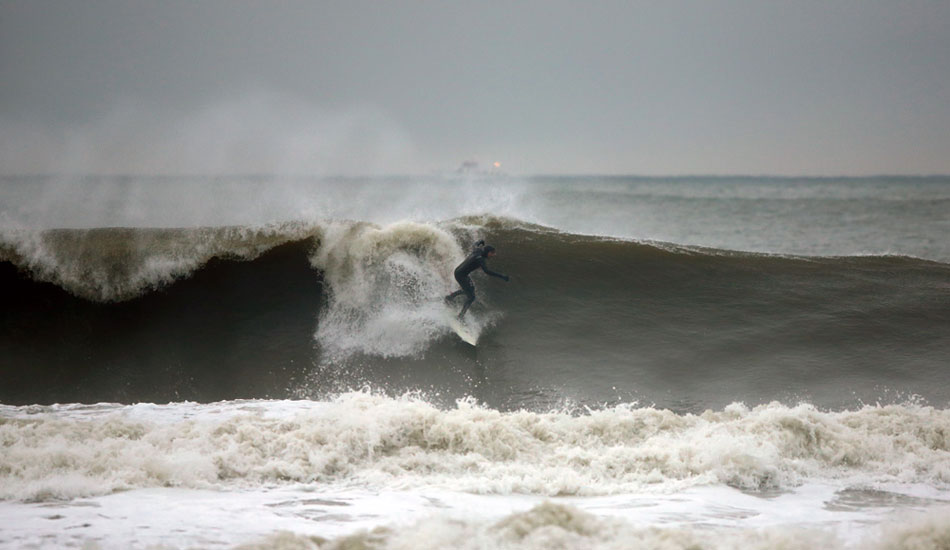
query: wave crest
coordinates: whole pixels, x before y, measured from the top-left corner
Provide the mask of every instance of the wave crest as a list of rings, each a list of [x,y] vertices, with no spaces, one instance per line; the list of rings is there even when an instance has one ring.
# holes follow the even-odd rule
[[[9,230],[0,235],[0,260],[10,261],[29,272],[35,280],[56,284],[76,296],[96,302],[113,302],[131,299],[171,283],[196,271],[214,257],[251,260],[273,247],[292,241],[308,238],[314,230],[303,224],[294,223],[271,226],[179,229],[134,229],[130,228],[58,229],[41,231]]]

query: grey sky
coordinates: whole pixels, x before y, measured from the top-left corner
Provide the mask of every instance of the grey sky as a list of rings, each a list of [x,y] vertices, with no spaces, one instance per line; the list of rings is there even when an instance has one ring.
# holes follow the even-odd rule
[[[498,161],[515,173],[633,173],[637,174],[734,173],[813,174],[950,173],[950,1],[879,1],[433,2],[84,1],[0,0],[0,170],[4,173],[66,172],[133,173],[420,173],[456,167],[462,160]]]

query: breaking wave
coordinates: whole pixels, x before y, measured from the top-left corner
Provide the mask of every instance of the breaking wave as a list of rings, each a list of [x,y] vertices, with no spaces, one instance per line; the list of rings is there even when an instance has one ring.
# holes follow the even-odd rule
[[[501,412],[463,399],[453,408],[441,409],[417,397],[392,398],[357,391],[326,402],[247,401],[209,404],[32,406],[0,408],[0,498],[28,500],[67,499],[143,487],[217,488],[293,483],[338,484],[399,489],[431,487],[485,494],[602,495],[649,491],[670,492],[697,485],[724,484],[748,490],[793,488],[804,481],[830,480],[870,487],[891,482],[928,484],[945,487],[950,480],[950,411],[917,405],[867,406],[853,411],[827,412],[806,404],[790,407],[774,403],[751,408],[738,404],[696,415],[631,405],[579,412]]]
[[[512,366],[534,385],[540,380],[583,389],[586,372],[598,372],[599,387],[575,398],[588,404],[616,400],[618,387],[645,390],[623,398],[655,400],[653,389],[698,387],[716,390],[723,400],[705,406],[721,407],[736,399],[758,403],[787,398],[787,388],[808,388],[801,399],[839,408],[843,394],[873,400],[884,386],[941,402],[949,399],[945,359],[950,350],[950,265],[900,256],[789,257],[574,235],[508,218],[468,217],[433,223],[403,221],[387,225],[345,220],[315,224],[291,223],[268,226],[182,229],[81,229],[2,234],[0,241],[0,296],[4,301],[2,343],[9,367],[0,401],[12,404],[64,401],[212,401],[242,398],[320,397],[368,384],[377,387],[395,384],[394,393],[428,387],[440,373],[475,365]],[[468,318],[483,337],[474,358],[450,346],[449,315],[440,298],[456,288],[451,273],[476,238],[486,238],[500,250],[492,268],[512,275],[510,284],[475,276],[478,299]],[[521,386],[510,395],[488,400],[494,407],[551,407],[561,398],[524,400],[535,388]],[[451,398],[474,394],[466,387]],[[222,386],[222,375],[236,384]]]

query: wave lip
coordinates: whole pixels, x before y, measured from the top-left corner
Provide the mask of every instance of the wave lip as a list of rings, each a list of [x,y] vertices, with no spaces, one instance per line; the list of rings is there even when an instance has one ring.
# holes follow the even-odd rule
[[[271,226],[176,229],[108,228],[90,229],[55,229],[40,231],[7,231],[0,234],[0,261],[6,260],[29,272],[35,280],[56,284],[76,296],[95,302],[114,302],[128,300],[169,284],[198,270],[211,259],[216,257],[251,260],[268,250],[287,242],[306,239],[312,235],[314,229],[298,222]]]
[[[188,228],[140,228],[50,229],[45,230],[5,229],[0,232],[0,261],[10,262],[39,281],[53,283],[81,298],[98,302],[127,301],[191,275],[213,258],[252,260],[269,250],[289,242],[315,239],[315,250],[310,260],[314,268],[326,271],[337,269],[348,270],[330,278],[342,285],[347,276],[366,274],[380,279],[391,279],[396,271],[425,269],[442,275],[459,260],[475,235],[486,235],[503,247],[511,242],[541,262],[552,259],[546,256],[570,247],[572,254],[607,262],[597,256],[612,249],[617,256],[639,255],[645,261],[660,251],[675,256],[696,256],[714,262],[716,258],[763,262],[767,261],[818,262],[856,267],[888,263],[895,267],[936,266],[948,265],[907,255],[860,254],[845,256],[802,256],[721,249],[673,243],[567,233],[557,229],[513,218],[484,215],[457,218],[438,223],[424,223],[405,220],[386,225],[355,221],[287,222],[267,225]],[[385,277],[367,271],[387,261]],[[395,266],[406,259],[411,254],[416,266]]]
[[[195,418],[188,407],[174,404],[161,407],[182,412],[152,420],[123,406],[110,413],[76,417],[69,412],[32,414],[23,407],[0,410],[0,441],[5,451],[0,459],[1,498],[25,500],[67,499],[141,487],[237,487],[276,483],[315,483],[397,488],[434,487],[485,494],[602,495],[650,491],[669,492],[696,485],[723,484],[751,490],[795,487],[807,480],[833,480],[846,484],[925,483],[945,487],[950,480],[950,411],[915,405],[868,406],[854,411],[823,412],[807,404],[789,408],[775,403],[752,408],[738,404],[697,415],[624,405],[577,415],[566,413],[499,412],[464,400],[444,411],[414,397],[390,398],[364,393],[351,393],[317,406],[296,407],[286,402],[257,402],[258,410],[245,415],[248,403],[218,405],[224,410],[245,407],[237,414]]]

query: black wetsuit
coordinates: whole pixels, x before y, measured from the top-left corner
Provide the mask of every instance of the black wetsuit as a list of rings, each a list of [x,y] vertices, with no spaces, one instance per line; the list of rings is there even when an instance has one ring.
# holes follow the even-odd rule
[[[509,281],[509,276],[492,271],[487,268],[487,259],[483,241],[478,241],[474,246],[471,254],[461,263],[456,268],[454,272],[455,279],[462,288],[444,298],[447,302],[452,300],[460,295],[465,294],[467,298],[459,314],[459,318],[461,319],[475,300],[476,299],[474,285],[469,275],[473,271],[480,268],[488,275],[497,277]]]

